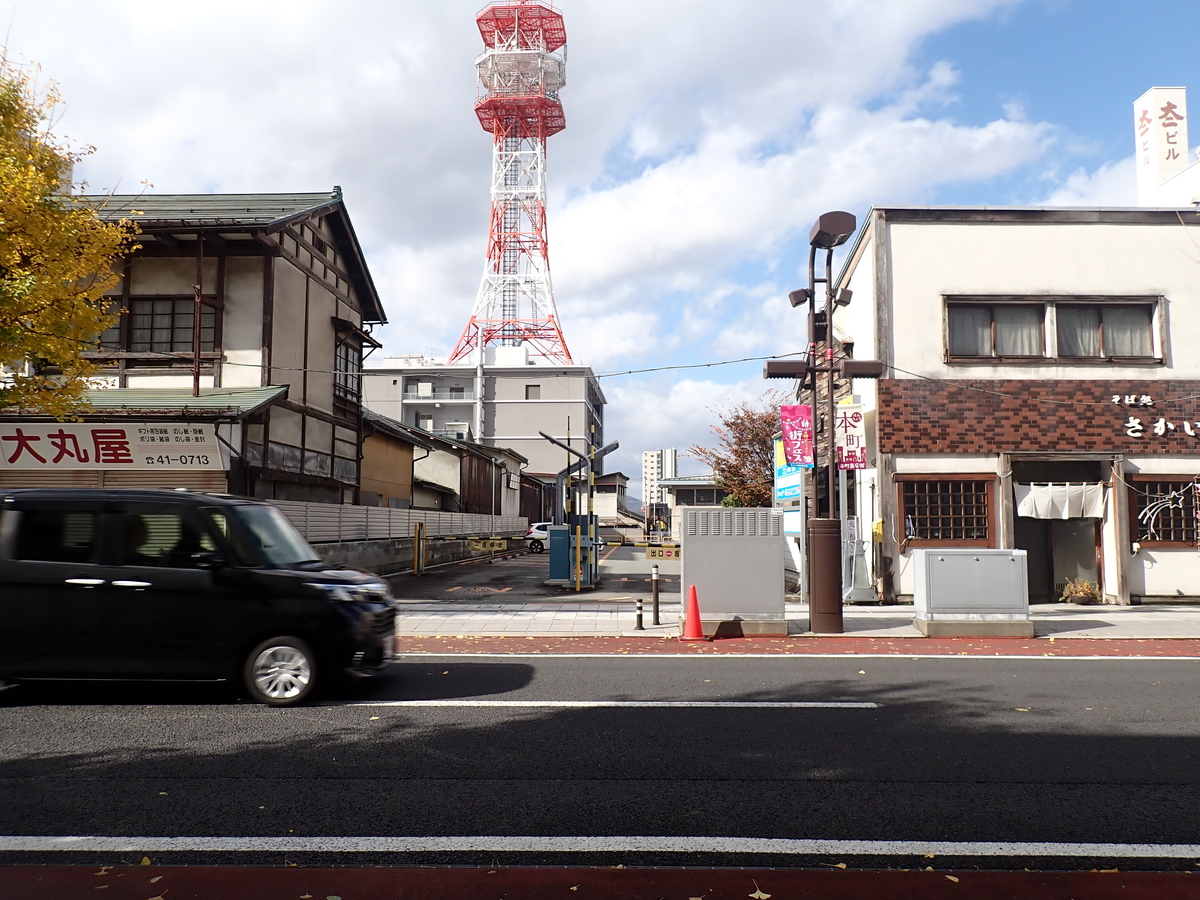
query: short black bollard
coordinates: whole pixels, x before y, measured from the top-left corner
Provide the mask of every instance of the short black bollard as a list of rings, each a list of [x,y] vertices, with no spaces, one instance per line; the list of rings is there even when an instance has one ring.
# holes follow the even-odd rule
[[[652,584],[652,618],[654,626],[661,625],[660,619],[659,596],[659,566],[656,564],[652,566],[652,574],[651,578]]]
[[[635,630],[645,630],[643,622],[643,600],[639,597],[636,601],[636,621]]]

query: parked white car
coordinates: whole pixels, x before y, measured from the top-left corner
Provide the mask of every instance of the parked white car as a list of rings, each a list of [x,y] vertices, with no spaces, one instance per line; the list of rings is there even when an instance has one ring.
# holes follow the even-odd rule
[[[545,549],[546,543],[548,540],[548,527],[553,523],[547,522],[535,523],[530,525],[526,537],[528,548],[532,553],[542,553]]]

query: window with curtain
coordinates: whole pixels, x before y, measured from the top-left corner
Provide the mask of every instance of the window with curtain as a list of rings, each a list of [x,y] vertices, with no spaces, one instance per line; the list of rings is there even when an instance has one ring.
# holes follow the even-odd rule
[[[1009,360],[1050,358],[1046,331],[1048,323],[1057,348],[1055,358],[1067,360],[1093,360],[1099,363],[1109,360],[1153,361],[1157,359],[1154,334],[1154,315],[1158,299],[1148,298],[1139,302],[1120,302],[1125,298],[1117,298],[1104,302],[1087,302],[1090,298],[1049,299],[1037,302],[1021,302],[1025,297],[1004,298],[1004,302],[983,302],[984,299],[947,297],[947,358],[961,361],[985,359]]]
[[[1043,324],[1045,308],[1039,304],[997,304],[963,303],[948,305],[949,356],[954,357],[1043,357],[1045,353]]]
[[[1057,308],[1057,331],[1059,356],[1081,358],[1153,358],[1153,306],[1149,304],[1126,305],[1108,304],[1077,305],[1073,304],[1059,304]]]

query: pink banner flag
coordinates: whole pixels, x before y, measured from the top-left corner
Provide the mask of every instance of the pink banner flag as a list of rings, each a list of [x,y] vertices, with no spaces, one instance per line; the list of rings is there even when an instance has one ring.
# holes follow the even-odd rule
[[[814,466],[813,453],[813,431],[811,406],[807,405],[780,406],[781,429],[786,464],[810,467]]]

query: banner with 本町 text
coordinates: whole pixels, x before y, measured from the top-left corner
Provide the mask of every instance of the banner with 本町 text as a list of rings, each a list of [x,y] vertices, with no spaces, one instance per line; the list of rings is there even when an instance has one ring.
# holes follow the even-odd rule
[[[838,470],[859,470],[868,468],[866,441],[865,422],[861,404],[837,404],[835,418],[836,457]]]

